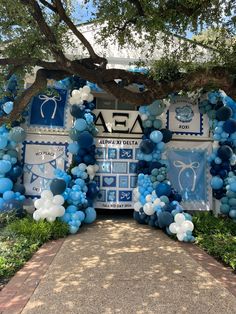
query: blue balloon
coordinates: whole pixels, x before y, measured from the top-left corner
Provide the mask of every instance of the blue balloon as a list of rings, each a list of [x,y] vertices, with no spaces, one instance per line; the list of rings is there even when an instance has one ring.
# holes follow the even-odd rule
[[[81,119],[77,119],[74,124],[74,127],[76,130],[81,132],[87,129],[87,125],[86,120],[79,118]]]
[[[13,186],[13,182],[8,178],[0,178],[0,193],[4,193],[4,192],[12,190]]]
[[[2,174],[2,175],[10,171],[12,166],[11,162],[6,160],[0,160],[0,174]]]
[[[169,212],[165,211],[166,212],[160,212],[158,216],[158,220],[159,226],[160,228],[164,228],[170,225],[174,220],[174,219],[173,215]]]
[[[4,149],[7,145],[8,141],[6,137],[1,135],[0,138],[0,149]]]
[[[150,138],[154,143],[158,143],[162,141],[163,137],[163,136],[162,132],[161,132],[157,130],[156,130],[152,132],[151,131]]]
[[[85,213],[82,211],[78,211],[79,220],[82,222],[84,221],[85,217]]]
[[[81,133],[79,137],[78,144],[79,142],[80,147],[84,148],[88,148],[93,145],[93,136],[87,131],[85,131]]]
[[[222,188],[223,187],[223,183],[224,183],[222,179],[220,177],[216,176],[212,178],[211,181],[211,185],[212,189],[213,189],[217,190]]]
[[[74,142],[72,144],[71,142],[68,146],[68,150],[71,154],[75,154],[74,155],[78,153],[79,149],[79,147],[78,143]]]
[[[94,208],[90,207],[88,207],[85,211],[85,216],[84,223],[90,224],[91,223],[95,221],[96,219],[96,212]]]
[[[13,102],[11,101],[9,101],[5,103],[2,105],[2,110],[7,114],[9,114],[13,109]]]
[[[231,209],[229,213],[229,215],[232,219],[236,219],[236,209]]]
[[[76,234],[79,229],[79,227],[72,225],[70,225],[69,228],[69,232],[72,234]]]
[[[159,197],[163,195],[169,196],[171,193],[171,186],[169,184],[163,183],[159,183],[156,187],[155,191],[156,191],[157,196]]]
[[[3,199],[6,201],[12,199],[16,198],[15,197],[15,193],[12,191],[7,191],[3,193]]]

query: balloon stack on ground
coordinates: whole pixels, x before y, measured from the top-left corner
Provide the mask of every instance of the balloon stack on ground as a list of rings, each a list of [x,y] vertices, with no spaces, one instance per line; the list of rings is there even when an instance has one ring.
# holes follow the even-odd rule
[[[141,106],[139,110],[140,111],[144,132],[137,156],[138,162],[137,168],[138,178],[138,185],[134,192],[134,217],[140,224],[149,224],[150,226],[160,228],[164,230],[170,235],[176,235],[179,241],[192,242],[195,240],[192,234],[194,228],[191,215],[184,213],[180,203],[182,199],[181,195],[172,188],[170,183],[167,178],[167,168],[164,162],[161,158],[165,148],[165,144],[171,140],[172,136],[171,131],[162,128],[162,121],[161,116],[165,109],[164,103],[160,101],[154,101],[150,106]]]

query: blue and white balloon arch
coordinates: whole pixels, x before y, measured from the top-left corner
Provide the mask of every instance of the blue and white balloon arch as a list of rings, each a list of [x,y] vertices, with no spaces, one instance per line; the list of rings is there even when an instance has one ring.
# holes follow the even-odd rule
[[[33,215],[35,220],[46,219],[52,222],[58,218],[69,224],[70,233],[76,233],[83,223],[92,223],[96,218],[96,212],[93,206],[94,201],[99,192],[97,184],[93,179],[98,168],[95,157],[96,149],[93,138],[98,134],[94,123],[96,118],[92,111],[95,107],[90,89],[86,82],[78,78],[70,78],[58,83],[73,90],[70,99],[71,113],[75,120],[69,135],[72,141],[67,148],[73,156],[72,165],[68,173],[58,169],[55,172],[55,179],[51,181],[50,189],[42,192],[41,198],[35,201],[36,210]],[[157,100],[147,106],[140,106],[139,111],[141,116],[144,132],[143,138],[140,144],[140,151],[138,155],[138,185],[134,192],[134,218],[140,223],[163,229],[170,235],[176,235],[179,241],[193,242],[194,238],[192,234],[193,227],[191,214],[185,213],[181,205],[182,196],[172,188],[168,178],[168,168],[161,158],[166,144],[172,137],[171,131],[162,128],[162,123],[160,117],[168,104],[168,100]],[[197,95],[199,99],[198,103],[200,113],[208,115],[213,136],[213,151],[208,160],[211,167],[210,171],[213,176],[211,182],[214,197],[220,200],[221,204],[220,209],[221,213],[230,217],[236,222],[236,157],[234,153],[236,146],[236,103],[222,91],[209,92],[204,94],[200,91]],[[7,210],[21,207],[24,200],[24,187],[16,182],[22,173],[22,166],[17,159],[16,145],[25,139],[26,135],[24,129],[20,127],[20,122],[15,122],[9,127],[3,125],[0,129],[0,210]],[[14,98],[16,97],[17,83],[15,76],[13,76],[6,87],[11,96],[1,98],[1,115],[7,115],[12,111]]]

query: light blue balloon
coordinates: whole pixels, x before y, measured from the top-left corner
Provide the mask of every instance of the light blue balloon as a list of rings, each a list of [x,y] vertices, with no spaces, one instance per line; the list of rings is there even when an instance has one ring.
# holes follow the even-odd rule
[[[76,234],[79,229],[79,227],[75,226],[71,226],[70,224],[69,229],[70,234]]]
[[[4,192],[12,190],[13,186],[13,182],[8,178],[0,178],[0,193],[4,193]]]
[[[75,121],[74,128],[79,131],[81,132],[87,129],[87,125],[86,120],[79,118],[81,119],[78,119]]]
[[[76,212],[77,211],[77,207],[73,205],[71,205],[67,207],[66,212],[71,214]]]
[[[7,101],[9,102],[4,103],[2,106],[3,111],[7,114],[9,114],[13,109],[13,102],[11,101]]]
[[[162,141],[163,137],[163,135],[160,131],[156,130],[152,132],[151,131],[150,138],[154,143],[158,143]]]
[[[230,210],[229,215],[232,219],[236,219],[236,210],[234,209],[232,210]]]
[[[236,182],[232,182],[234,183],[230,183],[230,189],[232,192],[236,192]]]
[[[223,186],[223,181],[220,177],[216,176],[212,178],[211,182],[211,186],[212,188],[218,190],[216,189],[221,189]]]
[[[79,147],[78,143],[74,142],[72,144],[71,142],[68,146],[68,151],[72,154],[74,155],[78,153],[79,149]]]
[[[94,208],[90,207],[88,207],[85,211],[85,216],[84,223],[90,224],[91,223],[95,221],[96,219],[96,212]]]
[[[4,149],[7,145],[8,141],[6,137],[1,135],[0,138],[0,149]]]
[[[8,172],[8,170],[9,172],[12,166],[11,162],[6,160],[0,160],[0,174],[2,175]]]
[[[82,211],[78,211],[79,219],[82,223],[83,222],[85,218],[85,213]]]

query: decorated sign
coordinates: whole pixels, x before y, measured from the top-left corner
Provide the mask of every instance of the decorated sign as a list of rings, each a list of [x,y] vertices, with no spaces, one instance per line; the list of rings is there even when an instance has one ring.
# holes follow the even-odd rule
[[[48,94],[41,94],[34,97],[31,103],[30,108],[30,112],[27,123],[27,128],[29,128],[29,131],[36,130],[40,129],[44,131],[61,131],[66,130],[70,128],[72,124],[72,119],[69,113],[69,109],[67,103],[68,91],[64,89],[54,89]]]
[[[171,104],[167,112],[166,117],[167,115],[166,127],[173,132],[175,138],[179,137],[196,136],[205,137],[209,137],[209,127],[206,115],[202,115],[199,111],[199,106],[193,102],[190,98],[178,96],[172,99]]]
[[[61,137],[61,139],[54,142],[52,140],[52,136],[45,136],[47,135],[37,137],[28,135],[27,139],[23,144],[22,151],[24,168],[23,177],[23,182],[25,186],[26,190],[26,196],[31,197],[36,197],[40,195],[43,190],[48,189],[51,181],[55,176],[54,171],[58,169],[66,170],[67,166],[68,159],[67,152],[67,143],[65,137]]]
[[[137,164],[136,157],[140,140],[122,139],[118,139],[96,138],[97,155],[96,158],[99,166],[99,170],[95,178],[100,189],[99,195],[96,204],[96,208],[107,208],[124,209],[133,208],[133,199],[132,192],[137,184],[137,179],[136,168]]]
[[[210,210],[211,197],[211,193],[209,189],[209,184],[208,177],[209,171],[207,161],[207,155],[211,147],[211,143],[191,143],[191,146],[184,142],[174,143],[169,144],[169,149],[167,150],[168,168],[168,178],[173,186],[182,196],[185,208],[188,210]]]

